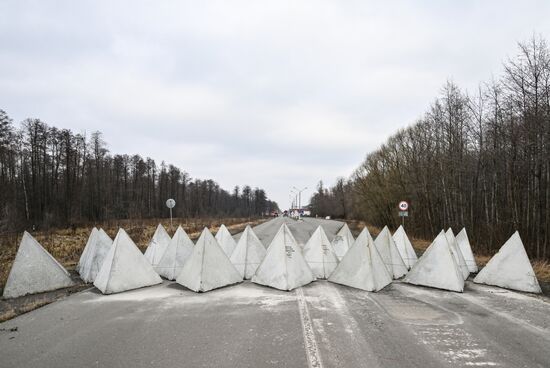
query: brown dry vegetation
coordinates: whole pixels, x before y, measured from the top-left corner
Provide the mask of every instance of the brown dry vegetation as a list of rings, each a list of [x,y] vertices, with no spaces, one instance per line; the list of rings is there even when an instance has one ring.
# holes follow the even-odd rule
[[[226,225],[232,234],[242,231],[247,224],[254,226],[268,219],[234,218],[228,218],[216,219],[212,218],[192,219],[178,219],[173,219],[173,228],[170,230],[170,220],[165,219],[127,220],[111,221],[95,225],[103,228],[113,240],[119,228],[123,227],[139,248],[144,251],[153,235],[158,223],[162,223],[172,236],[178,225],[182,226],[192,239],[197,239],[204,227],[208,227],[214,233],[218,230],[222,223]],[[87,227],[71,229],[53,229],[49,231],[31,233],[44,248],[69,270],[74,269],[85,246],[91,229],[94,225],[91,224]],[[22,234],[16,234],[5,236],[0,236],[0,292],[7,279],[11,265],[15,257]]]
[[[51,291],[37,294],[27,295],[13,299],[0,299],[0,322],[5,321],[43,306],[53,302],[59,299],[80,291],[84,290],[90,287],[90,285],[83,284],[81,280],[80,282],[76,273],[72,275],[73,281],[75,281],[75,285],[68,288]]]
[[[10,309],[3,311],[0,310],[0,323],[6,321],[15,317],[21,314],[23,314],[33,310],[39,308],[52,302],[51,300],[47,299],[43,299],[41,300],[37,300],[24,305],[19,308],[10,307]]]
[[[550,282],[550,263],[547,261],[537,261],[533,262],[533,267],[538,279],[546,282]]]

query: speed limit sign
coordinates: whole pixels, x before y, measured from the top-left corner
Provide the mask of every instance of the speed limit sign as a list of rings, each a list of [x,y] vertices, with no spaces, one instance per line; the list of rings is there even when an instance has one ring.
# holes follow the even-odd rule
[[[400,201],[398,206],[400,211],[407,211],[409,207],[409,206],[408,202],[404,201]]]

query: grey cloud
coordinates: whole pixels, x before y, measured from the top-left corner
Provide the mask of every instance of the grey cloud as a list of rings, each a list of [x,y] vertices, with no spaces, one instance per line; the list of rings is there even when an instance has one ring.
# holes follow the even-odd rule
[[[247,183],[264,187],[275,200],[287,204],[289,188],[294,185],[314,187],[319,178],[330,184],[337,176],[348,176],[367,154],[393,132],[420,117],[449,77],[465,88],[473,88],[499,71],[506,55],[515,53],[515,43],[537,32],[548,38],[550,3],[543,1],[491,1],[397,1],[390,4],[372,1],[229,2],[221,1],[165,1],[161,2],[105,1],[5,1],[0,4],[0,106],[16,120],[37,116],[51,124],[80,131],[102,130],[113,153],[138,153],[178,165],[195,177],[213,177],[228,189],[233,185]]]

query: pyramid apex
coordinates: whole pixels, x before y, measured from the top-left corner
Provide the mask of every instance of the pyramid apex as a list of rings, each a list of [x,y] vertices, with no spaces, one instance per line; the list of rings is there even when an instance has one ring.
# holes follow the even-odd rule
[[[209,235],[213,237],[213,236],[210,230],[206,227],[204,227],[200,234],[199,239],[205,236],[208,236]]]
[[[120,236],[121,236],[125,237],[130,238],[130,237],[126,231],[122,228],[118,228],[120,229],[117,232],[117,236],[116,234],[115,239]]]

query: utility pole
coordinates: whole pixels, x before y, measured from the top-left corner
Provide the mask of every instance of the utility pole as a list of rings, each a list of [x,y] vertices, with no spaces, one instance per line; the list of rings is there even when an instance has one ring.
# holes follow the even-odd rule
[[[290,191],[291,195],[294,195],[293,198],[291,209],[292,210],[296,208],[297,202],[297,194],[292,188]]]
[[[309,188],[305,187],[303,189],[299,189],[294,186],[293,189],[297,191],[298,195],[298,219],[302,218],[301,217],[301,193],[307,189]]]

